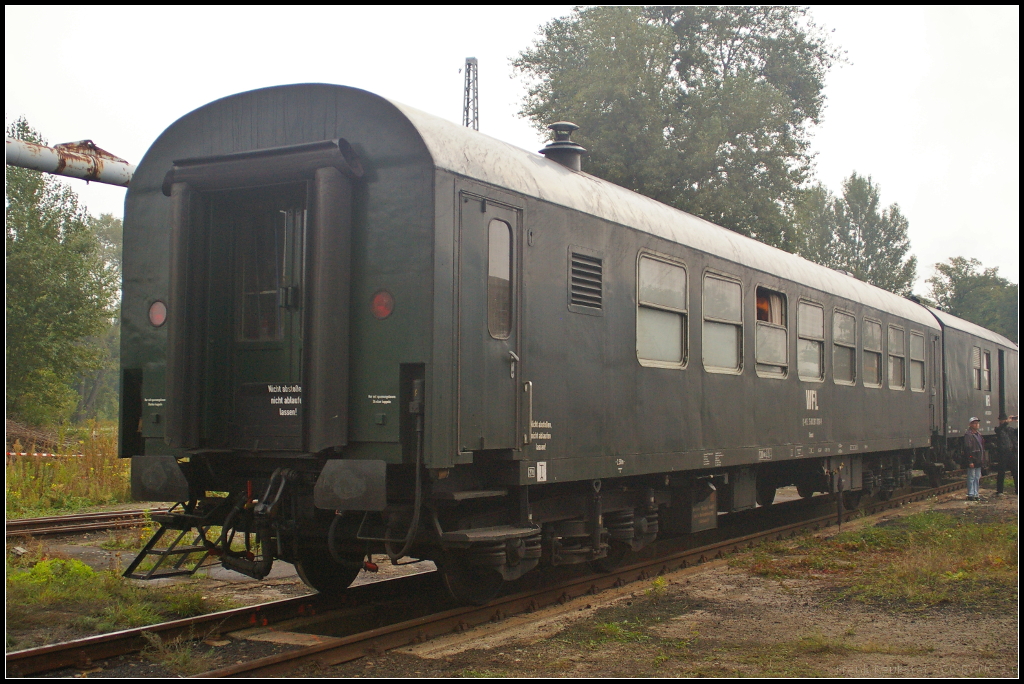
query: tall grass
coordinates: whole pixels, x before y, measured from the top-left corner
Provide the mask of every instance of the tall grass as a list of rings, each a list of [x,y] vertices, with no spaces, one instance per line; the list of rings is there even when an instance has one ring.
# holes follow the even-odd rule
[[[57,456],[8,456],[6,466],[6,515],[7,519],[63,514],[109,504],[126,503],[130,501],[130,486],[129,459],[117,459],[117,434],[116,425],[91,423],[78,430],[74,451],[81,455]]]

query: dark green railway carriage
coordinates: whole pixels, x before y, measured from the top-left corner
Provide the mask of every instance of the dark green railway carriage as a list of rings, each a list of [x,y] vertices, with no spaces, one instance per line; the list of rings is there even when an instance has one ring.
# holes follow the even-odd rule
[[[931,463],[932,437],[945,434],[941,366],[943,327],[925,307],[743,237],[581,172],[572,143],[555,144],[547,159],[361,90],[315,84],[269,88],[223,98],[188,114],[165,130],[140,163],[126,199],[124,258],[122,456],[133,458],[133,490],[137,497],[188,502],[183,513],[163,520],[169,528],[231,528],[259,545],[245,552],[221,548],[226,566],[260,577],[275,557],[295,561],[309,583],[323,590],[347,586],[370,550],[435,559],[455,594],[474,601],[540,563],[615,562],[663,532],[694,533],[716,526],[717,514],[771,503],[777,487],[795,483],[803,494],[840,489],[884,495],[908,483],[912,463]],[[1016,373],[1000,376],[1004,403],[1016,407]],[[998,357],[1015,370],[1016,347],[1005,341]]]

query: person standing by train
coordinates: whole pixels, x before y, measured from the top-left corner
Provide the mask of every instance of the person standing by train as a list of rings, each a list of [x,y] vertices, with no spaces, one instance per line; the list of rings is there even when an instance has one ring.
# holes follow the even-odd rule
[[[996,443],[996,457],[997,461],[995,465],[997,474],[996,495],[1002,495],[1004,489],[1005,471],[1009,469],[1013,479],[1015,490],[1015,494],[1018,493],[1017,466],[1018,459],[1017,448],[1017,428],[1010,426],[1010,418],[1004,413],[1000,413],[999,417],[1000,425],[995,429]],[[1016,416],[1011,417],[1016,420]]]
[[[967,470],[967,501],[980,501],[979,489],[982,469],[986,463],[986,455],[983,438],[979,431],[980,419],[974,416],[970,419],[968,432],[964,436],[963,445]]]

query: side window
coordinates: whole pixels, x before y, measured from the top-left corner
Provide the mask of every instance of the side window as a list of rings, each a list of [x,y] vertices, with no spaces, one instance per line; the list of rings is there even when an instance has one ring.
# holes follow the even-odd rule
[[[875,321],[865,320],[863,330],[863,370],[865,387],[882,387],[882,331],[881,324]]]
[[[918,333],[911,332],[910,337],[910,379],[912,391],[924,391],[926,383],[925,376],[925,370],[926,366],[925,357],[925,341],[924,336]]]
[[[980,390],[982,386],[981,350],[980,347],[973,347],[972,352],[971,363],[973,371],[974,388]]]
[[[856,381],[856,318],[852,315],[835,310],[833,321],[833,378],[835,383],[853,385]]]
[[[906,380],[905,361],[905,334],[903,329],[895,326],[888,326],[888,354],[889,388],[894,389],[905,389]]]
[[[703,332],[702,336],[703,362],[706,369],[713,372],[740,372],[742,368],[742,290],[739,282],[711,274],[706,274],[704,278],[703,305]]]
[[[991,352],[986,350],[983,355],[982,377],[984,390],[991,391]]]
[[[687,353],[687,274],[683,266],[647,256],[641,256],[638,266],[638,281],[636,343],[637,358],[642,365],[682,368],[685,364]]]
[[[800,379],[814,381],[823,379],[824,322],[824,311],[822,305],[801,301],[798,310],[798,345],[797,350],[798,372]]]
[[[489,334],[496,339],[508,339],[512,329],[512,262],[513,253],[512,230],[508,223],[497,219],[492,219],[489,224],[489,247],[487,291],[487,317]]]
[[[755,353],[756,371],[759,376],[784,378],[787,374],[788,366],[787,300],[784,294],[762,287],[756,287],[756,312]]]

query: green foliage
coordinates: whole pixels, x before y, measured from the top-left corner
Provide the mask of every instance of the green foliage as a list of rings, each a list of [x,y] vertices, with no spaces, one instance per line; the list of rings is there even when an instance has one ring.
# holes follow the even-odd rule
[[[602,638],[607,640],[628,643],[634,643],[650,641],[651,637],[642,630],[643,625],[638,622],[634,625],[626,621],[623,622],[610,622],[598,623],[593,631]]]
[[[72,386],[76,374],[102,366],[104,352],[88,339],[103,334],[112,322],[119,284],[118,270],[105,259],[102,247],[76,194],[67,186],[52,177],[30,170],[6,167],[6,278],[7,368],[6,405],[8,414],[35,425],[60,423],[69,419],[80,398]],[[44,142],[22,117],[7,128],[8,136],[36,142]]]
[[[1019,311],[1019,286],[998,275],[998,267],[984,268],[976,258],[952,257],[945,263],[935,264],[936,274],[927,280],[930,286],[930,296],[940,309],[999,333],[1016,343],[1018,339]]]
[[[12,588],[24,587],[33,591],[51,591],[58,592],[67,598],[67,592],[80,590],[92,583],[96,576],[96,572],[83,562],[72,559],[49,559],[38,562],[27,572],[15,574],[8,578],[8,585]],[[47,600],[45,596],[41,596],[38,600],[43,601]]]
[[[65,514],[107,504],[130,502],[130,460],[117,458],[117,434],[115,425],[93,423],[75,431],[80,436],[74,440],[81,455],[60,457],[16,456],[9,458],[5,468],[6,515],[8,519]]]
[[[910,255],[909,223],[895,203],[883,209],[880,202],[880,189],[870,178],[853,173],[843,181],[842,196],[836,197],[819,183],[803,191],[795,209],[796,229],[795,249],[801,256],[827,267],[848,272],[858,279],[902,296],[910,295],[916,276],[917,258]]]
[[[119,392],[120,318],[116,315],[99,335],[88,338],[85,343],[96,349],[98,354],[97,364],[78,373],[74,385],[80,398],[72,419],[76,422],[92,419],[99,420],[117,420]],[[122,220],[111,214],[103,214],[98,217],[88,216],[88,226],[98,240],[101,259],[118,283],[120,283],[123,234]],[[115,304],[115,311],[119,310],[119,300]]]
[[[750,572],[774,578],[830,578],[842,587],[837,600],[851,599],[900,608],[917,608],[945,603],[969,606],[1016,602],[1017,560],[1017,525],[1009,522],[983,522],[938,512],[927,512],[902,518],[887,524],[839,534],[830,539],[811,538],[781,548],[777,545],[755,552],[747,562]]]
[[[8,639],[11,646],[11,631],[29,630],[58,621],[84,633],[99,633],[154,624],[168,620],[196,616],[230,607],[225,601],[204,596],[200,587],[188,584],[160,587],[143,587],[126,580],[115,570],[95,571],[80,560],[61,558],[42,558],[27,568],[8,563],[6,570],[6,583],[8,614]],[[14,639],[16,647],[24,647],[30,644],[16,644],[20,636],[16,634]]]
[[[588,172],[751,237],[791,250],[790,212],[800,186],[809,175],[809,125],[818,122],[823,104],[824,75],[838,56],[800,7],[592,7],[575,9],[571,15],[546,24],[536,45],[522,52],[512,65],[531,82],[521,111],[540,131],[553,121],[570,120],[581,126],[574,138],[589,150]]]
[[[147,646],[143,650],[143,654],[147,659],[164,667],[180,676],[194,675],[211,670],[213,666],[212,649],[204,649],[187,635],[178,638],[165,640],[159,634],[143,631],[142,636],[147,642]]]

